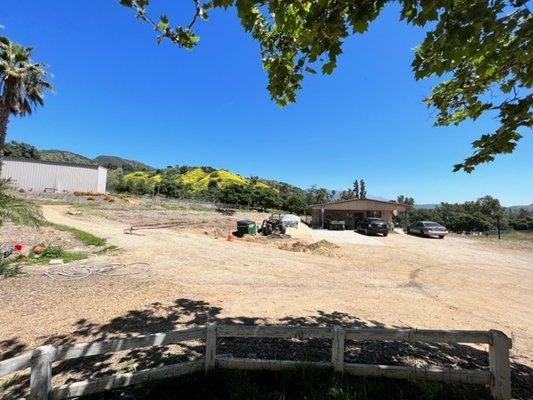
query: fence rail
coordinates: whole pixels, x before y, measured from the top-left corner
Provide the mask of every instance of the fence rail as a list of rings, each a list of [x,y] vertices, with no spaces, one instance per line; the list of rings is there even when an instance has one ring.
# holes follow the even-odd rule
[[[332,368],[336,372],[358,376],[432,380],[473,384],[488,385],[493,398],[499,400],[511,400],[511,385],[509,351],[512,341],[501,331],[390,329],[370,328],[315,327],[221,325],[211,324],[205,326],[129,338],[108,340],[70,346],[41,346],[31,352],[0,362],[0,377],[30,367],[30,400],[57,400],[91,394],[142,383],[151,380],[169,378],[203,370],[207,372],[215,367],[248,370],[269,370],[276,371],[309,366],[319,368]],[[484,343],[489,345],[489,370],[477,370],[433,368],[345,363],[345,340],[384,340],[439,343]],[[53,361],[74,359],[145,347],[164,346],[190,340],[206,340],[206,353],[202,359],[134,372],[71,383],[56,387],[51,386]],[[216,355],[216,339],[229,337],[250,338],[323,338],[332,339],[331,362],[315,362],[221,357]]]

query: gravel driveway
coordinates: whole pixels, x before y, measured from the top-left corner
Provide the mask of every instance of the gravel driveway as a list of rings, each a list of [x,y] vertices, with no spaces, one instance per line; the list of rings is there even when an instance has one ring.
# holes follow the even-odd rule
[[[387,239],[379,235],[368,236],[355,232],[351,230],[339,231],[321,230],[317,229],[311,231],[311,237],[313,241],[326,240],[333,243],[338,244],[354,244],[363,245],[382,246]]]

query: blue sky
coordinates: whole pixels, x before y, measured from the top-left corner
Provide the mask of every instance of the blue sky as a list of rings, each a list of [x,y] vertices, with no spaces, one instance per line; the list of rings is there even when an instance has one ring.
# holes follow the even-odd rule
[[[514,154],[498,157],[495,163],[480,166],[471,174],[451,172],[453,164],[471,154],[471,142],[497,124],[490,116],[458,127],[436,128],[432,126],[434,112],[421,102],[436,81],[415,81],[411,71],[412,48],[422,40],[424,32],[398,21],[398,12],[394,6],[387,8],[366,34],[348,39],[333,76],[307,76],[296,103],[281,109],[270,101],[256,43],[240,28],[234,11],[212,13],[209,21],[199,25],[200,45],[190,52],[165,43],[157,45],[149,27],[136,21],[132,12],[118,5],[118,0],[86,2],[57,0],[39,1],[2,0],[0,15],[1,34],[34,48],[34,59],[48,63],[54,76],[55,94],[47,96],[45,107],[29,117],[12,121],[8,128],[8,139],[29,142],[40,148],[55,148],[73,151],[90,157],[105,154],[140,160],[156,167],[179,164],[212,166],[231,169],[245,176],[254,175],[289,182],[305,188],[314,184],[334,189],[349,187],[354,179],[365,179],[370,194],[388,198],[401,194],[413,196],[418,203],[466,201],[487,194],[498,197],[504,205],[533,203],[533,135],[528,131]],[[154,1],[156,6],[167,4],[166,10],[171,17],[189,19],[192,8],[188,1]]]

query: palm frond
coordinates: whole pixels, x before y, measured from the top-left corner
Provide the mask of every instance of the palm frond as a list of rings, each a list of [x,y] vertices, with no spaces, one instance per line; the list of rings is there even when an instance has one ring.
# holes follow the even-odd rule
[[[44,101],[44,92],[53,90],[52,85],[46,80],[50,75],[45,64],[41,63],[34,63],[31,59],[32,48],[22,46],[9,40],[8,38],[0,36],[0,104],[8,108],[9,113],[20,116],[31,114],[34,107],[43,105]]]

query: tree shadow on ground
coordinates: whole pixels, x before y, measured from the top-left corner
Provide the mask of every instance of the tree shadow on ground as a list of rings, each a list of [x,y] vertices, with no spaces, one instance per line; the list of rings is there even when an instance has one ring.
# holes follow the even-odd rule
[[[71,333],[42,338],[44,344],[64,346],[85,342],[163,332],[215,322],[222,324],[237,324],[254,325],[267,323],[266,318],[245,316],[221,317],[222,308],[213,306],[204,301],[181,298],[168,305],[156,302],[141,310],[132,310],[103,324],[96,324],[86,319],[81,319],[76,322]],[[374,364],[403,365],[421,367],[435,366],[447,368],[488,369],[488,356],[486,351],[466,345],[435,344],[388,341],[346,341],[345,362]],[[119,373],[129,372],[196,359],[203,356],[206,345],[201,341],[191,341],[174,345],[142,348],[129,351],[58,362],[53,365],[54,386],[70,382]],[[217,342],[217,354],[226,356],[268,359],[283,359],[317,361],[329,361],[331,356],[331,339],[297,339],[219,338]],[[295,326],[325,326],[340,325],[346,327],[386,327],[378,321],[364,321],[355,316],[346,313],[317,311],[315,315],[294,317],[288,316],[280,319],[277,323]],[[527,398],[532,395],[533,379],[533,370],[525,365],[512,362],[513,393],[518,398]],[[8,382],[4,390],[10,398],[22,397],[29,386],[26,374]],[[14,338],[0,342],[3,358],[8,358],[28,350]]]
[[[11,339],[0,340],[0,361],[2,361],[13,357],[19,355],[26,350],[27,346],[20,342],[18,338],[9,338]]]
[[[18,397],[29,387],[29,377],[27,373],[17,373],[0,379],[0,399],[4,399],[4,391],[9,390],[9,392],[19,394]],[[0,340],[0,361],[6,360],[21,354],[28,350],[26,345],[20,342],[18,338],[9,338],[11,339]],[[6,399],[11,398],[16,398],[13,396],[11,397],[5,397]]]

